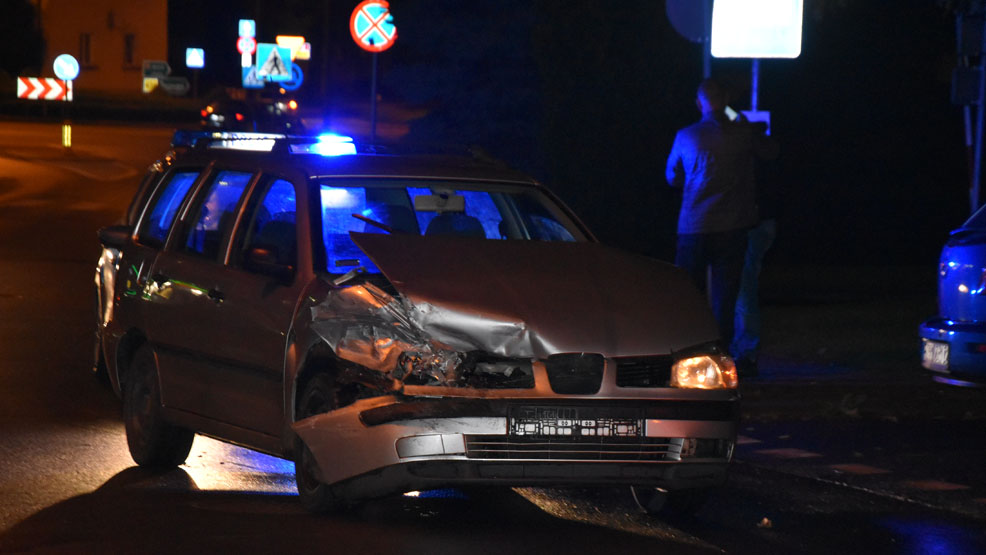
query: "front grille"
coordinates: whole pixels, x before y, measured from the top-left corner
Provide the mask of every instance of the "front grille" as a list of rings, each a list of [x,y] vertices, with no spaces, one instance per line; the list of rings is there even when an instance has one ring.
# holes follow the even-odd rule
[[[680,457],[681,445],[680,440],[675,444],[669,438],[625,437],[583,437],[565,436],[552,438],[496,435],[465,435],[467,458],[479,459],[520,460],[635,461],[653,461],[676,460]]]
[[[623,357],[614,359],[616,367],[616,382],[619,387],[667,387],[671,379],[672,357],[668,355],[659,355],[657,356],[635,357]]]
[[[576,353],[572,354],[561,354],[549,356],[545,362],[545,366],[551,387],[554,392],[560,394],[594,394],[598,392],[601,386],[605,360],[603,356],[598,354]]]

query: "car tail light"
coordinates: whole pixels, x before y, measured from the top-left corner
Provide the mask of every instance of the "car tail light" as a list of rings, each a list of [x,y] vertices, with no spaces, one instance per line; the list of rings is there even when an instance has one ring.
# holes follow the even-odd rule
[[[236,113],[235,115],[235,119],[238,121],[243,121],[244,119],[244,118],[243,114],[239,113]]]

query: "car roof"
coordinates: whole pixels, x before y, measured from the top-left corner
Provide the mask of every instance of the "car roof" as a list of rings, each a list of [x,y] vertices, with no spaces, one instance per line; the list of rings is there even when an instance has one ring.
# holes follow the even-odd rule
[[[247,150],[232,148],[213,148],[201,142],[183,152],[179,159],[180,165],[216,163],[234,165],[277,173],[299,172],[310,178],[351,176],[356,177],[399,177],[410,178],[495,181],[534,186],[538,184],[535,180],[500,163],[479,157],[459,156],[444,154],[408,154],[371,152],[334,156],[305,153],[293,153],[285,149],[274,148],[271,152]]]

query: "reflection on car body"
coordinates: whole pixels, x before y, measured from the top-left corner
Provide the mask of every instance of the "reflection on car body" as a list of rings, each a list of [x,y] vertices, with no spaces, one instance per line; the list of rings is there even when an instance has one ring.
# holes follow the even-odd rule
[[[243,137],[200,141],[170,166],[146,200],[136,224],[102,231],[105,244],[122,252],[111,315],[103,325],[101,346],[113,385],[123,397],[128,440],[134,460],[147,467],[181,464],[196,431],[295,461],[300,500],[311,511],[396,492],[459,484],[632,486],[645,509],[658,511],[665,501],[723,483],[735,440],[738,405],[735,366],[719,347],[716,327],[702,298],[680,271],[668,264],[601,245],[550,192],[528,178],[502,167],[463,158],[361,154],[345,139],[265,139],[263,143]]]
[[[954,385],[986,385],[986,210],[980,209],[961,227],[954,231],[942,250],[939,264],[938,293],[939,314],[920,324],[919,332],[922,342],[922,364],[937,380]]]

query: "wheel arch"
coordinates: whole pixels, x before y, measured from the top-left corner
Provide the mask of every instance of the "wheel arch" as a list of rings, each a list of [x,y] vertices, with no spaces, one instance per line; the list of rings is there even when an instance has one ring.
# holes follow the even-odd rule
[[[138,329],[130,329],[122,336],[117,345],[115,356],[115,369],[114,376],[116,387],[118,394],[122,391],[125,386],[135,355],[142,345],[147,344],[147,339],[143,332]]]

